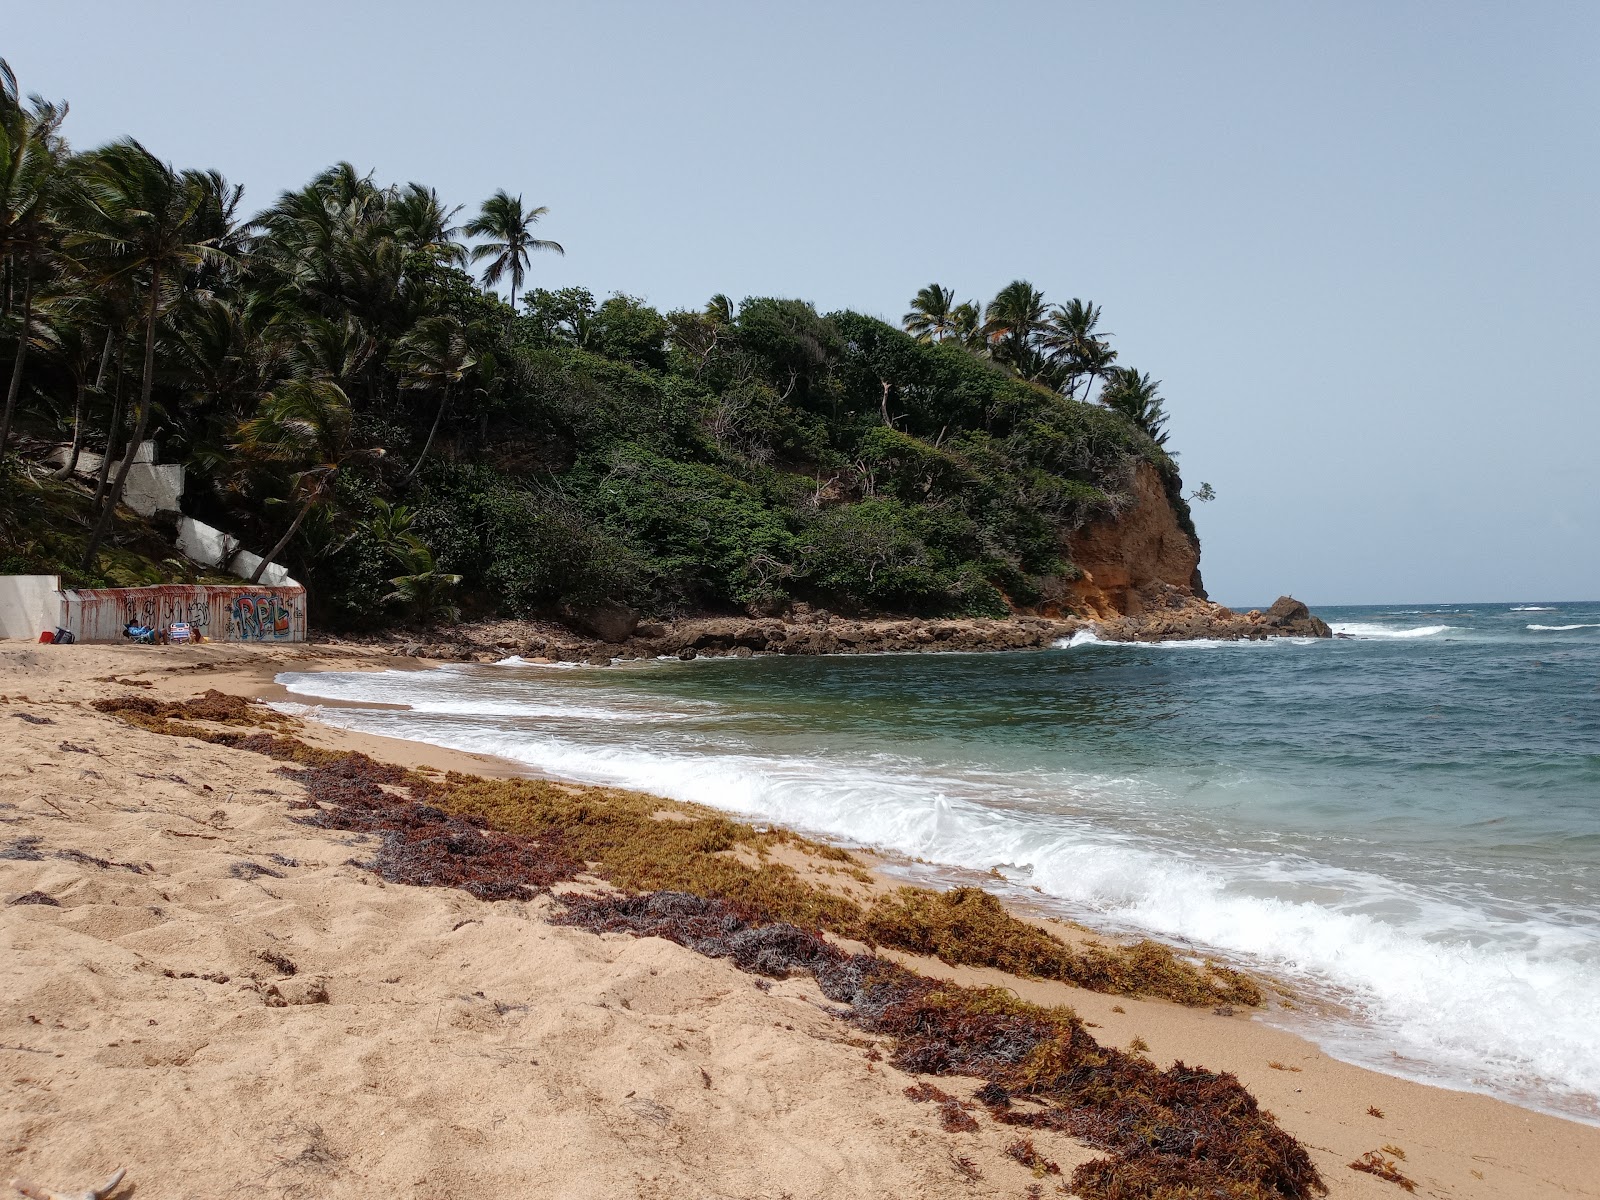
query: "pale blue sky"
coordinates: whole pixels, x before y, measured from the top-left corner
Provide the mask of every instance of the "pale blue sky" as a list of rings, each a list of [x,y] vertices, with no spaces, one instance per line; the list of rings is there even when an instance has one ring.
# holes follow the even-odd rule
[[[72,101],[69,136],[82,147],[131,132],[177,164],[221,168],[257,207],[341,158],[386,180],[421,180],[470,205],[501,185],[553,210],[543,230],[569,251],[536,262],[533,283],[629,291],[663,307],[701,305],[711,293],[791,295],[898,319],[915,289],[935,279],[981,299],[1020,275],[1061,301],[1078,294],[1102,304],[1123,361],[1162,378],[1186,480],[1212,482],[1220,498],[1197,509],[1208,585],[1223,602],[1260,602],[1288,590],[1313,603],[1600,598],[1600,337],[1600,4],[767,4],[295,3],[207,4],[123,1],[22,6],[7,15],[1,48],[27,89]]]

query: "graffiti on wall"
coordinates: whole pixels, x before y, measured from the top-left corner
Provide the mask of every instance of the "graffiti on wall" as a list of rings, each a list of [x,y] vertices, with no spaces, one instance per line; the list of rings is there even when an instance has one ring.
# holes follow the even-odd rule
[[[306,634],[305,592],[300,586],[163,585],[126,589],[81,589],[62,592],[64,624],[81,641],[121,641],[123,628],[130,624],[150,628],[160,634],[182,621],[206,641],[302,642]]]
[[[276,594],[240,595],[229,604],[228,616],[229,628],[225,640],[236,641],[286,640],[292,636],[297,613]],[[290,602],[298,604],[298,599]]]
[[[204,638],[209,637],[211,604],[205,594],[191,589],[161,588],[143,589],[119,589],[124,596],[123,609],[124,624],[140,625],[153,629],[165,629],[177,622],[187,622],[195,633]]]

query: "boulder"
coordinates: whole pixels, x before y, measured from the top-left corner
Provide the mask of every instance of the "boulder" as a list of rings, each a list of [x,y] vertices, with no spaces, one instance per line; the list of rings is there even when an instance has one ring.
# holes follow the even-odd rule
[[[1270,627],[1280,636],[1294,636],[1327,638],[1332,636],[1330,627],[1323,621],[1311,613],[1307,605],[1289,596],[1280,596],[1260,618],[1262,624]]]
[[[633,635],[640,622],[640,613],[617,602],[605,601],[596,604],[566,607],[561,613],[568,624],[605,642],[614,644],[623,642]]]

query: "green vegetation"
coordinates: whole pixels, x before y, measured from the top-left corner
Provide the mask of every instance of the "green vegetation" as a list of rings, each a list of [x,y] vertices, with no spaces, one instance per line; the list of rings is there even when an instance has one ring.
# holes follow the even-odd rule
[[[184,510],[286,565],[310,590],[314,618],[335,627],[450,620],[458,604],[471,614],[533,615],[610,599],[659,614],[690,610],[776,612],[798,598],[846,611],[995,615],[1058,597],[1074,572],[1062,535],[1120,508],[1139,462],[1158,469],[1182,521],[1188,517],[1154,381],[1117,363],[1097,306],[1078,299],[1052,306],[1031,282],[1014,281],[981,306],[935,284],[919,291],[901,329],[854,311],[823,314],[798,299],[713,297],[703,310],[658,311],[635,297],[526,286],[538,251],[565,252],[532,232],[547,211],[500,190],[468,221],[424,184],[385,186],[341,163],[246,220],[240,190],[212,171],[173,168],[133,139],[79,152],[62,138],[66,106],[22,97],[8,69],[0,87],[0,368],[9,389],[0,428],[0,554],[18,570],[62,571],[82,583],[109,580],[126,546],[123,451],[149,437],[189,474]],[[109,460],[91,485],[44,461],[57,444]],[[390,515],[407,512],[406,544],[397,546]],[[77,497],[73,504],[34,502],[47,489]]]

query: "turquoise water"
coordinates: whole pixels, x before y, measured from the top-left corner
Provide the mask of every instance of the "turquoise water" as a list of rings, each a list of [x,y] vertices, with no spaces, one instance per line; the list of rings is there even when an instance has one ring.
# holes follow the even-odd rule
[[[324,719],[364,730],[507,756],[553,774],[651,789],[971,871],[1001,870],[1004,889],[1109,930],[1148,932],[1276,971],[1341,1004],[1346,1016],[1325,1018],[1309,1031],[1333,1053],[1383,1068],[1600,1121],[1600,602],[1413,606],[1320,610],[1347,639],[1131,646],[1079,639],[1055,650],[1015,654],[726,659],[564,670],[518,663],[410,672],[284,675],[283,682],[307,698],[410,704],[410,710],[330,708]]]

